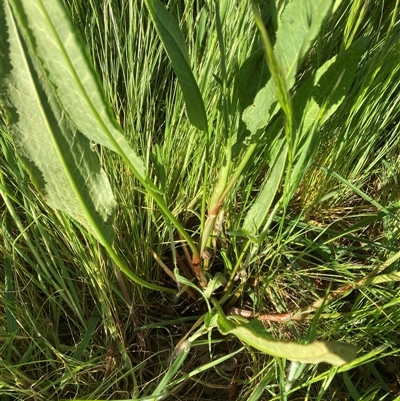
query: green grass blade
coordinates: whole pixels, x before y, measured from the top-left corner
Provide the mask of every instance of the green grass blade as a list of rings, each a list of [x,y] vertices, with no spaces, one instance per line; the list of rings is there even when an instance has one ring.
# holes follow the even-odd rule
[[[77,360],[77,361],[81,361],[83,355],[91,340],[94,333],[98,326],[100,320],[100,316],[94,316],[90,321],[88,325],[87,330],[84,334],[84,336],[82,340],[78,346],[73,356],[73,358]]]
[[[190,350],[191,346],[190,341],[186,341],[186,343],[181,351],[177,357],[164,375],[162,379],[157,387],[152,394],[153,400],[157,400],[159,396],[161,396],[165,390],[166,386],[171,383],[170,382],[176,374],[181,367],[187,356]]]
[[[12,334],[16,332],[18,328],[16,304],[15,305],[14,283],[14,279],[12,269],[12,265],[10,257],[4,252],[3,260],[4,274],[4,296],[6,313],[7,331],[8,334]],[[4,217],[4,225],[8,236],[11,230],[11,217],[7,212]],[[0,171],[0,189],[3,185],[3,175]],[[10,247],[6,240],[4,242],[9,251]],[[11,355],[10,351],[13,349],[9,345],[9,355]]]
[[[263,395],[266,388],[270,383],[271,381],[270,373],[266,373],[251,393],[249,399],[248,397],[248,401],[255,401],[259,400],[262,395]]]
[[[349,181],[331,169],[324,166],[318,165],[316,162],[315,165],[322,169],[342,183],[347,186],[362,198],[370,203],[374,206],[380,211],[395,218],[398,222],[399,218],[397,217],[389,210],[360,189],[354,185]]]
[[[349,393],[349,394],[354,401],[358,401],[361,400],[361,397],[353,383],[347,372],[344,372],[343,375],[344,383],[346,386]]]
[[[205,132],[208,132],[208,123],[203,100],[195,78],[192,72],[188,53],[183,36],[176,22],[168,12],[163,4],[158,0],[146,0],[145,2],[150,14],[152,20],[155,26],[159,36],[170,59],[174,70],[178,78],[185,102],[188,117],[191,123],[199,129]]]
[[[18,328],[18,324],[16,319],[17,313],[16,315],[15,299],[14,292],[13,277],[11,267],[11,262],[10,258],[6,255],[4,255],[3,264],[4,262],[5,290],[5,300],[6,310],[7,332],[8,334],[12,334],[16,332]]]

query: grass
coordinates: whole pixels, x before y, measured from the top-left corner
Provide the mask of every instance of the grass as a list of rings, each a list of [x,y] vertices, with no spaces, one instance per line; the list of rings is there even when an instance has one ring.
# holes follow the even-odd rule
[[[185,296],[152,291],[118,276],[111,260],[95,239],[66,216],[49,208],[38,194],[17,157],[12,139],[3,127],[1,138],[1,233],[2,237],[1,304],[0,393],[5,400],[107,399],[174,400],[293,400],[392,400],[400,396],[398,328],[400,324],[398,273],[399,231],[399,93],[400,71],[398,2],[341,2],[333,17],[328,20],[299,73],[298,85],[311,76],[322,63],[361,36],[369,36],[368,50],[363,56],[348,95],[334,115],[318,131],[318,145],[311,165],[292,196],[271,217],[260,242],[251,241],[240,231],[247,211],[254,200],[269,169],[270,144],[261,140],[254,162],[248,166],[224,204],[219,233],[209,248],[215,247],[210,271],[221,271],[228,277],[237,270],[234,295],[228,302],[232,306],[262,314],[266,328],[277,338],[300,342],[313,337],[354,343],[361,348],[358,360],[339,368],[323,365],[305,365],[269,357],[229,337],[202,335],[195,323],[206,310],[205,304]],[[86,2],[66,1],[90,52],[116,116],[133,146],[144,159],[157,185],[165,189],[165,200],[196,242],[204,221],[204,191],[210,195],[224,163],[224,131],[243,133],[236,82],[240,67],[260,42],[248,2],[221,2],[222,11],[227,7],[223,24],[227,86],[222,100],[219,79],[221,59],[213,11],[198,0],[190,4],[176,0],[167,4],[184,34],[211,126],[209,138],[190,126],[176,79],[142,2],[90,0]],[[172,289],[178,286],[164,271],[187,266],[184,243],[164,220],[156,205],[117,157],[100,147],[97,151],[119,204],[115,224],[115,248],[137,275],[148,281]],[[265,314],[294,312],[326,297],[336,289],[335,296],[316,314],[304,314],[302,319],[275,323]],[[354,284],[379,267],[384,282]],[[186,351],[183,339],[190,330],[200,335]],[[221,104],[229,97],[229,125],[225,124]]]

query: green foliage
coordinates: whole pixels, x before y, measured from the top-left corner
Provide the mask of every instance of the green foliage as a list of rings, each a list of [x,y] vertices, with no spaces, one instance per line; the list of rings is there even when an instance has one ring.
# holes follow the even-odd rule
[[[152,184],[147,180],[144,165],[123,137],[111,117],[95,73],[85,53],[81,51],[82,46],[63,8],[57,1],[45,8],[42,4],[26,3],[16,1],[11,3],[33,54],[37,55],[65,113],[88,138],[113,150],[120,155],[157,203],[162,204],[165,215],[171,215]],[[81,188],[85,189],[88,180],[71,171],[75,164],[88,173],[90,178],[95,177],[95,166],[80,166],[80,160],[85,160],[90,151],[88,140],[78,137],[74,131],[68,135],[69,142],[65,139],[68,128],[62,128],[59,122],[64,120],[46,102],[52,95],[49,89],[38,88],[39,94],[35,98],[33,107],[23,100],[10,96],[9,105],[19,111],[21,106],[26,107],[33,113],[31,119],[39,112],[34,108],[38,102],[46,117],[42,127],[38,130],[45,138],[34,138],[33,151],[28,149],[21,152],[29,166],[37,160],[45,163],[37,166],[39,174],[31,167],[31,174],[37,182],[43,174],[52,174],[53,158],[58,163],[57,153],[61,159],[60,171],[66,170],[69,186],[73,188],[90,224],[105,246],[112,241],[99,230],[100,224],[92,217],[94,208],[100,202],[78,192]],[[286,84],[290,89],[294,84],[294,77],[300,63],[315,37],[330,6],[326,1],[320,5],[310,1],[303,4],[301,8],[291,6],[286,9],[282,25],[278,30],[274,56],[266,33],[257,15],[266,49],[267,60],[271,75],[270,92],[275,86],[280,105],[285,111],[286,119],[292,120],[291,113],[287,107],[289,100],[286,91]],[[158,0],[146,3],[178,77],[187,104],[189,119],[202,130],[207,131],[207,126],[202,98],[190,69],[188,56],[183,38],[173,19]],[[254,204],[247,221],[254,225],[254,215],[259,215],[261,210],[268,210],[277,192],[285,167],[286,152],[281,149],[277,158],[276,172],[271,169],[271,178],[275,182],[264,185],[272,194],[268,197],[261,191],[262,205]],[[300,350],[297,355],[295,345],[280,343],[278,348],[292,359],[306,361]],[[214,228],[216,214],[212,214],[206,223],[201,250],[201,254]],[[43,149],[49,159],[45,160],[41,154],[31,156],[37,148],[36,142],[46,142],[47,135],[51,135],[50,150]],[[193,267],[202,287],[207,283],[199,260],[194,256]],[[57,194],[49,199],[49,204],[56,208],[62,208],[51,199],[58,197],[58,177],[50,176],[48,187],[54,188]],[[230,188],[226,186],[217,191],[223,193],[209,206],[213,210],[223,202]],[[104,183],[87,189],[88,194],[104,197]],[[39,76],[36,71],[21,71],[22,76],[31,76],[31,86],[35,86]],[[19,87],[20,77],[16,83],[7,84],[12,88],[17,87],[18,92],[31,93],[31,88]],[[325,99],[319,94],[315,94],[315,103],[330,110],[329,105],[320,105]],[[31,139],[26,135],[20,139],[16,138],[16,143],[29,145]],[[36,132],[26,122],[21,124],[23,132],[29,130],[31,135]],[[244,341],[254,345],[255,341],[246,340],[247,336],[237,334],[238,330],[230,330]],[[72,145],[79,145],[81,141],[87,149],[76,151]],[[53,133],[55,127],[46,133],[45,126],[59,127],[62,131]],[[249,124],[254,124],[255,117],[244,114]],[[68,204],[69,197],[59,197],[61,205]],[[269,347],[262,347],[264,351],[279,356]],[[326,80],[324,92],[332,95],[334,88],[328,90]],[[10,33],[12,40],[19,35],[16,29]],[[16,114],[10,123],[15,126],[19,120]],[[11,42],[11,54],[15,54],[16,45]],[[48,194],[42,182],[37,188]],[[348,89],[339,82],[333,81],[337,87]],[[265,212],[260,222],[256,223],[257,228],[267,216]],[[250,159],[254,150],[246,155],[245,160]],[[20,60],[12,60],[13,69]],[[56,149],[55,154],[51,155],[53,142]],[[227,142],[225,151],[229,152],[230,142]],[[61,183],[61,188],[68,187],[67,183]],[[247,331],[252,332],[251,326],[247,326]],[[322,357],[313,362],[323,361]],[[12,25],[10,15],[8,25]],[[87,200],[93,202],[88,207]],[[298,15],[300,8],[304,13]],[[349,82],[348,74],[343,72]],[[292,151],[288,142],[290,156]],[[76,211],[70,215],[78,216]],[[220,44],[222,37],[220,29]]]
[[[158,191],[147,177],[143,161],[139,158],[126,140],[111,114],[96,74],[62,3],[57,1],[45,5],[41,3],[12,1],[11,4],[25,37],[26,43],[22,45],[11,43],[12,47],[5,50],[4,54],[14,54],[17,47],[29,46],[30,52],[35,55],[42,68],[39,75],[34,75],[33,79],[37,81],[44,75],[44,80],[48,79],[54,93],[36,95],[33,102],[42,102],[41,98],[55,97],[64,109],[64,113],[87,138],[109,148],[119,154],[135,176],[158,203],[163,211],[174,223],[188,241],[196,255],[196,249],[192,241],[168,209]],[[69,205],[73,210],[72,217],[78,217],[78,221],[85,224],[86,220],[93,231],[123,272],[136,281],[150,288],[162,288],[145,281],[134,275],[115,253],[111,246],[110,227],[105,231],[107,221],[112,212],[108,209],[114,207],[110,188],[98,168],[89,160],[81,169],[96,182],[94,188],[90,188],[88,179],[81,172],[71,171],[77,161],[79,166],[83,157],[94,158],[94,154],[90,155],[89,143],[73,133],[63,134],[69,127],[61,128],[60,132],[53,132],[54,127],[64,121],[62,114],[46,116],[43,125],[48,129],[44,130],[35,125],[28,137],[24,137],[19,141],[37,153],[38,149],[37,143],[43,142],[56,148],[42,166],[32,166],[32,151],[27,150],[24,159],[39,189],[48,196],[49,186],[55,195],[50,197],[50,203],[53,207],[65,209],[65,204],[71,197],[71,186],[80,206]],[[61,171],[66,169],[69,183],[59,181],[61,175],[53,176],[53,159],[61,159]],[[99,221],[94,206],[99,207],[100,202],[108,208],[101,217],[104,221]],[[72,145],[87,148],[83,150],[79,149],[74,155],[67,157],[67,149]],[[21,101],[18,97],[16,102],[11,101],[8,106],[17,109]],[[35,115],[35,107],[49,110],[49,105],[28,107]],[[43,174],[42,170],[46,170],[46,178],[51,184],[40,182]],[[3,85],[12,93],[14,86],[6,81]],[[58,195],[65,187],[70,193],[66,196]],[[9,32],[11,37],[18,35],[16,28]],[[20,118],[15,115],[10,124],[16,124]],[[41,153],[35,155],[35,159],[44,162]],[[21,88],[18,93],[31,93],[30,86],[26,92]],[[19,60],[15,60],[12,68],[16,68]],[[26,122],[23,131],[31,128]],[[26,72],[19,70],[20,74],[25,77]],[[55,199],[59,199],[60,203],[55,203]],[[24,80],[20,77],[18,83]],[[69,139],[65,144],[67,134]],[[52,119],[51,124],[46,121]]]
[[[312,44],[318,33],[324,20],[327,16],[331,8],[332,1],[305,1],[292,2],[286,7],[282,17],[282,21],[277,32],[276,44],[274,50],[278,64],[281,68],[287,90],[291,89],[295,83],[295,76],[300,66],[302,60]],[[246,124],[248,130],[253,134],[257,131],[265,127],[273,116],[277,111],[276,104],[276,90],[274,86],[274,82],[270,79],[265,87],[258,92],[253,104],[246,109],[243,115],[243,119]]]
[[[208,128],[207,118],[202,97],[191,69],[189,56],[187,50],[183,36],[178,26],[173,18],[167,11],[162,3],[157,0],[147,0],[146,4],[159,35],[168,54],[175,72],[178,78],[182,90],[186,105],[188,117],[192,124],[202,131],[207,132]]]
[[[233,334],[246,343],[261,351],[273,356],[287,359],[303,363],[316,363],[326,362],[337,366],[341,366],[354,360],[357,356],[357,348],[350,344],[343,344],[332,342],[323,342],[319,341],[308,344],[301,344],[278,341],[271,338],[260,321],[254,320],[245,324],[237,324],[233,321],[226,318],[221,308],[216,303],[214,304],[218,309],[217,325],[220,332],[225,335],[229,334]]]
[[[98,227],[100,238],[105,237],[108,241],[112,241],[112,225],[116,203],[106,176],[99,164],[96,154],[91,150],[89,141],[72,125],[58,105],[50,85],[43,76],[38,64],[27,49],[8,4],[7,3],[2,26],[9,26],[8,32],[3,31],[4,36],[1,41],[3,47],[1,64],[2,70],[3,101],[8,111],[8,120],[14,140],[23,161],[38,189],[45,197],[49,205],[69,214],[87,227]]]
[[[365,389],[352,376],[378,375],[373,364],[398,352],[398,345],[389,332],[396,326],[398,238],[398,206],[395,121],[398,114],[395,79],[399,71],[396,64],[397,4],[361,13],[356,23],[356,4],[349,17],[344,2],[318,1],[254,2],[253,13],[249,3],[224,1],[212,3],[147,0],[143,2],[80,2],[7,0],[0,8],[4,28],[1,32],[1,101],[8,131],[1,134],[1,192],[5,206],[0,228],[4,238],[4,303],[7,331],[0,357],[7,387],[18,376],[18,381],[8,394],[37,394],[48,399],[68,398],[76,382],[80,387],[75,394],[86,399],[162,399],[179,393],[196,400],[188,384],[200,375],[201,388],[229,389],[231,399],[287,399],[290,395],[333,399],[346,389],[358,397]],[[353,205],[349,212],[329,215],[326,205]],[[365,133],[361,144],[352,133],[361,127],[375,127],[377,134]],[[27,362],[38,367],[36,375],[22,368]],[[315,367],[320,361],[339,366],[335,368]],[[367,101],[371,99],[379,113],[372,113]],[[351,343],[363,345],[359,357]],[[23,165],[40,195],[30,186]],[[28,299],[36,299],[31,309],[24,307]],[[375,396],[380,391],[372,388],[364,393]],[[216,393],[206,393],[203,397],[214,400]],[[247,365],[246,377],[237,363]],[[126,284],[118,270],[130,279]],[[70,338],[63,340],[66,327]],[[378,138],[383,131],[386,143]]]

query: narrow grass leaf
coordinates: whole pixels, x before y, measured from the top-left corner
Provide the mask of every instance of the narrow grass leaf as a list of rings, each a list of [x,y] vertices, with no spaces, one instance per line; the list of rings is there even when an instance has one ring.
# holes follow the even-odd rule
[[[282,68],[286,84],[287,91],[291,89],[295,82],[295,76],[298,70],[301,61],[311,46],[317,35],[324,20],[329,13],[332,4],[332,0],[301,0],[297,1],[292,1],[285,9],[282,15],[282,22],[278,30],[276,43],[274,49],[274,53],[279,65]],[[265,87],[259,91],[253,103],[243,112],[243,119],[249,131],[253,134],[267,125],[270,119],[278,110],[275,103],[276,99],[274,84],[270,79]]]
[[[260,381],[256,386],[248,399],[248,401],[257,401],[263,395],[266,388],[271,382],[271,378],[269,374],[266,374]]]
[[[14,289],[13,278],[11,266],[11,262],[10,258],[6,255],[4,255],[3,263],[4,263],[5,290],[5,302],[6,310],[7,332],[8,334],[12,334],[16,332],[18,328],[17,320],[16,319],[17,315],[15,302]]]
[[[184,362],[190,350],[191,346],[190,341],[186,341],[185,345],[179,354],[164,375],[162,379],[157,387],[152,394],[152,400],[157,400],[159,396],[161,396],[166,390],[166,388],[170,383],[173,378],[179,370]]]
[[[343,379],[346,386],[348,390],[349,394],[354,401],[362,400],[361,399],[361,397],[356,388],[352,382],[351,379],[347,373],[348,372],[344,372],[343,375]]]
[[[368,369],[377,380],[385,391],[389,392],[388,383],[386,383],[386,377],[385,380],[374,365],[373,363],[368,363],[366,365]]]
[[[211,369],[228,360],[232,360],[235,355],[239,354],[244,351],[245,347],[241,347],[234,351],[224,355],[221,357],[211,360],[211,362],[203,364],[197,368],[191,370],[189,373],[182,375],[173,382],[171,383],[171,387],[181,382],[198,375]],[[198,337],[202,333],[196,333],[193,337]]]
[[[188,117],[190,122],[196,127],[204,132],[208,132],[208,126],[204,103],[195,78],[192,72],[188,53],[183,36],[175,20],[168,12],[163,4],[158,0],[144,0],[159,36],[170,59],[174,70],[178,78],[185,102]]]
[[[316,162],[315,165],[322,169],[331,175],[339,181],[354,191],[354,192],[377,208],[378,210],[383,212],[392,217],[398,221],[400,219],[396,216],[389,210],[384,206],[383,206],[376,201],[360,189],[354,185],[349,181],[331,169],[324,166],[318,165]]]
[[[3,241],[5,247],[3,259],[4,275],[4,303],[6,311],[7,333],[12,334],[16,332],[18,328],[16,302],[15,304],[14,280],[9,253],[12,250],[8,240]],[[5,213],[4,218],[4,226],[0,228],[0,232],[4,235],[10,236],[10,231],[12,231],[11,221],[11,217],[9,213]],[[0,172],[0,192],[2,192],[4,181],[2,172]],[[8,353],[11,355],[12,349],[12,342],[10,342]],[[10,363],[10,358],[7,359]]]
[[[367,277],[357,282],[357,285],[364,285],[366,286],[370,285],[374,285],[391,282],[395,282],[400,281],[400,272],[394,272],[392,273],[370,277]]]
[[[90,321],[88,325],[87,329],[82,340],[79,344],[73,356],[74,360],[81,361],[82,357],[83,356],[85,351],[88,347],[96,329],[97,329],[100,320],[100,316],[94,316]]]
[[[311,163],[311,159],[317,147],[318,143],[318,137],[316,133],[318,125],[318,119],[310,130],[305,137],[306,143],[300,148],[298,157],[289,178],[291,184],[287,184],[285,188],[285,195],[287,202],[293,197],[307,170]]]
[[[199,288],[189,280],[179,274],[179,271],[176,267],[174,270],[174,274],[177,281],[178,282],[187,286],[194,289],[195,290],[200,293],[201,297],[202,296],[206,303],[209,311],[211,311],[211,308],[207,297],[206,296],[206,291],[199,291]]]
[[[292,361],[288,370],[286,380],[285,388],[285,392],[289,392],[292,388],[297,380],[298,380],[305,369],[307,365],[296,361]]]

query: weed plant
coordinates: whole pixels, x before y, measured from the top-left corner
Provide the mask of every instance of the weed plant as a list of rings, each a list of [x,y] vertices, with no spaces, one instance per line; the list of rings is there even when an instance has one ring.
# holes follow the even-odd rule
[[[368,45],[356,65],[354,78],[342,103],[326,121],[311,125],[301,138],[274,188],[271,174],[282,145],[267,136],[278,125],[285,126],[282,110],[267,124],[255,145],[255,151],[223,203],[207,247],[207,278],[222,276],[234,286],[226,300],[222,285],[214,291],[215,306],[258,317],[273,338],[302,344],[314,339],[335,340],[359,346],[358,358],[340,367],[326,364],[307,364],[268,355],[231,336],[203,328],[204,316],[208,310],[196,278],[190,268],[191,256],[186,242],[123,160],[104,146],[92,144],[113,190],[117,205],[113,229],[113,248],[134,275],[158,288],[148,288],[125,276],[92,232],[65,213],[48,206],[23,166],[4,111],[0,137],[1,243],[2,260],[0,302],[1,311],[0,394],[3,400],[300,400],[393,400],[400,396],[399,287],[399,198],[400,30],[397,1],[364,2],[343,0],[334,2],[332,15],[326,20],[297,73],[295,86],[288,92],[296,106],[296,94],[326,61],[350,48],[358,39],[368,37]],[[262,42],[250,1],[163,1],[184,36],[193,72],[202,96],[210,129],[205,133],[191,125],[178,79],[143,1],[64,0],[73,21],[85,43],[114,114],[129,143],[144,162],[145,168],[169,209],[199,248],[207,222],[206,213],[220,175],[227,165],[227,138],[231,139],[231,173],[245,153],[248,135],[242,114],[270,77]],[[242,228],[267,179],[271,186],[271,209],[253,235]],[[258,1],[261,18],[272,41],[287,1]],[[243,81],[251,54],[258,73]],[[297,178],[296,164],[303,154],[310,155]],[[246,317],[236,316],[237,321],[247,322]],[[185,339],[195,336],[189,347]]]

